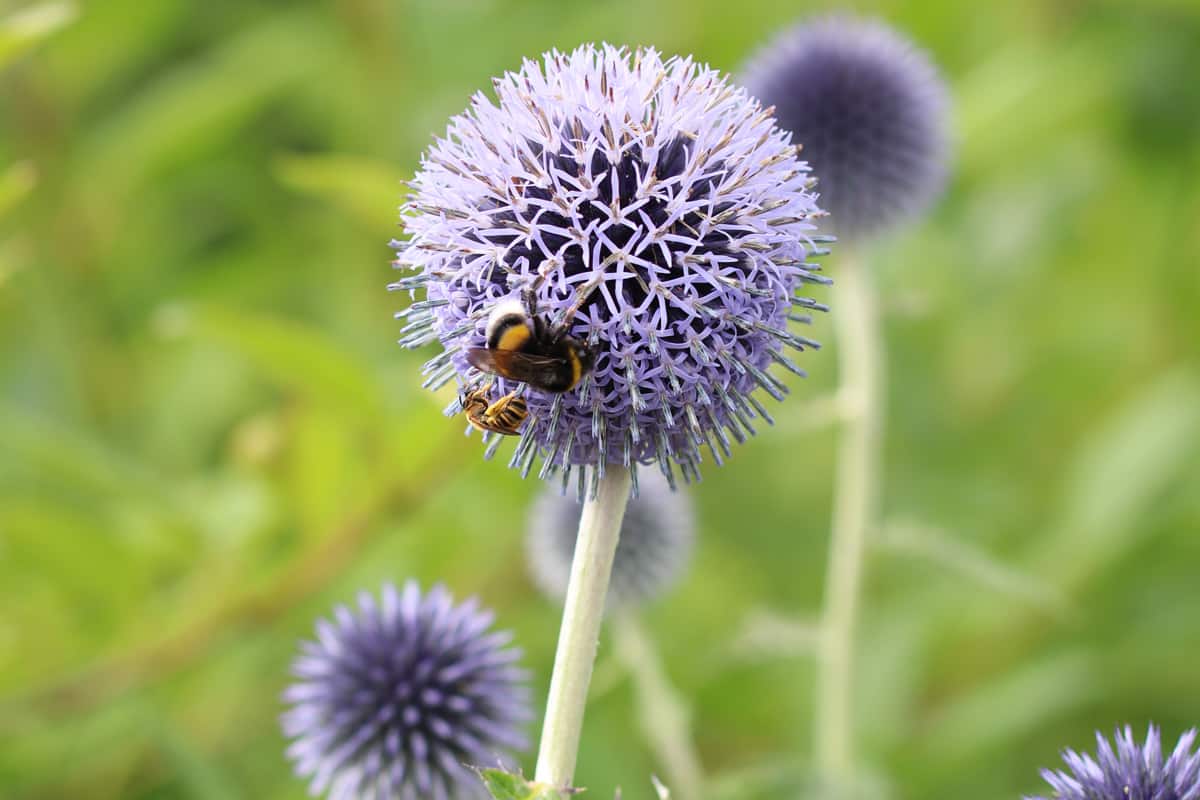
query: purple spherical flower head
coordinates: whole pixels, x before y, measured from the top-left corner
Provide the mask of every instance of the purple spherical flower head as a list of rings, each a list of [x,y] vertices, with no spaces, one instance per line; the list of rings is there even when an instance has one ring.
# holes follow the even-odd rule
[[[945,181],[948,149],[947,117],[948,99],[946,87],[932,62],[907,39],[883,23],[836,16],[802,23],[781,33],[747,62],[742,79],[747,88],[765,104],[773,105],[780,125],[791,131],[820,179],[821,203],[831,216],[831,226],[841,235],[856,237],[872,234],[923,211],[939,193]]]
[[[1115,750],[1100,733],[1096,733],[1097,751],[1096,758],[1067,749],[1062,756],[1068,770],[1043,770],[1041,774],[1054,791],[1051,798],[1026,796],[1025,800],[1200,800],[1200,752],[1192,752],[1197,732],[1195,728],[1182,735],[1172,753],[1164,762],[1159,729],[1151,724],[1144,744],[1136,743],[1129,725],[1115,733]]]
[[[754,430],[752,419],[771,419],[753,392],[760,388],[780,400],[787,387],[767,369],[774,363],[802,372],[782,351],[816,346],[788,329],[788,320],[807,320],[797,309],[824,309],[816,300],[793,295],[806,282],[826,282],[808,260],[828,238],[815,235],[817,208],[807,165],[766,109],[718,73],[687,58],[662,59],[656,51],[584,46],[568,54],[552,52],[494,81],[497,104],[480,93],[425,155],[403,215],[410,240],[398,244],[397,267],[417,271],[392,288],[427,292],[407,310],[402,345],[413,347],[437,340],[444,350],[426,365],[427,386],[437,387],[453,379],[473,388],[486,380],[466,362],[465,349],[485,346],[485,326],[496,304],[533,295],[537,313],[591,348],[595,365],[572,390],[558,395],[500,378],[490,389],[493,400],[514,389],[522,391],[529,411],[511,462],[526,475],[539,454],[545,459],[541,474],[578,467],[657,462],[671,481],[675,464],[687,480],[697,476],[703,444],[718,463]]]
[[[510,646],[509,633],[488,631],[494,618],[472,599],[456,606],[446,589],[437,585],[423,597],[416,582],[408,582],[402,591],[386,584],[379,602],[367,592],[360,593],[357,613],[339,605],[332,621],[318,621],[316,641],[305,642],[292,670],[297,679],[283,695],[290,708],[281,718],[285,735],[294,740],[287,750],[298,774],[311,777],[310,791],[334,798],[401,798],[405,800],[444,800],[487,797],[478,778],[467,766],[493,766],[504,751],[527,746],[520,728],[531,717],[524,671],[516,665],[521,653]]]

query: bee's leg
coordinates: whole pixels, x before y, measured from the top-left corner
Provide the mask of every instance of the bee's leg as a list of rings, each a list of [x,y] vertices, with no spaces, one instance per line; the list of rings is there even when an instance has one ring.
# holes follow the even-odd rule
[[[517,392],[513,391],[490,403],[484,413],[487,418],[494,419],[500,415],[505,413],[509,406],[517,396]]]
[[[459,393],[458,400],[459,408],[460,412],[467,409],[468,404],[479,403],[481,399],[486,400],[487,395],[490,393],[495,382],[495,376],[488,375],[486,378],[481,377],[471,384],[462,388]]]
[[[541,282],[540,277],[523,288],[521,292],[522,298],[522,302],[529,314],[532,316],[536,315],[537,299],[537,289]]]
[[[598,277],[576,289],[576,300],[562,315],[558,322],[554,324],[550,332],[550,338],[557,340],[565,336],[575,316],[602,281],[603,277]]]
[[[537,312],[537,287],[542,281],[541,276],[533,282],[525,287],[522,291],[522,303],[528,314],[533,326],[534,336],[539,339],[543,337],[545,323]]]
[[[491,392],[496,380],[494,375],[485,374],[479,376],[474,383],[469,386],[464,392],[474,395],[485,397]]]

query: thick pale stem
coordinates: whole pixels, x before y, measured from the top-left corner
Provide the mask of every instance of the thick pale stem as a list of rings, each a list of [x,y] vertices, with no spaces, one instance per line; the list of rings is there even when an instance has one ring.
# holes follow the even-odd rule
[[[631,472],[622,466],[609,464],[599,482],[596,497],[585,502],[573,559],[534,778],[558,788],[567,788],[572,784],[589,685],[597,648],[610,576],[621,525],[631,488]]]
[[[691,714],[688,705],[668,679],[654,643],[632,611],[626,611],[614,619],[612,629],[618,654],[632,674],[638,721],[646,738],[666,774],[667,783],[673,798],[680,800],[700,800],[704,780],[702,767],[691,737]]]
[[[853,684],[858,607],[866,535],[877,520],[879,474],[884,408],[883,382],[884,358],[880,335],[877,304],[869,274],[854,254],[844,252],[837,273],[834,314],[839,355],[841,391],[847,406],[839,446],[817,679],[815,734],[817,768],[823,776],[841,786],[851,785],[854,778],[853,707]]]

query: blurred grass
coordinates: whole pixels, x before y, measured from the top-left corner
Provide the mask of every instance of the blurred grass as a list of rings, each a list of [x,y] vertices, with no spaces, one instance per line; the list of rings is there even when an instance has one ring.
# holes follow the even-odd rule
[[[305,788],[290,775],[276,721],[289,658],[315,618],[359,588],[411,575],[484,597],[525,646],[540,692],[548,677],[558,616],[522,578],[521,527],[533,485],[479,458],[479,445],[439,415],[445,400],[418,389],[421,354],[399,351],[386,285],[395,207],[420,152],[475,90],[528,54],[600,39],[694,53],[727,70],[803,7],[781,1],[610,3],[343,0],[333,4],[109,2],[0,5],[0,760],[0,794],[6,798],[302,798]],[[1200,559],[1200,253],[1200,12],[1191,2],[962,5],[906,1],[879,8],[931,50],[949,75],[957,103],[957,180],[929,223],[873,251],[885,300],[891,380],[885,509],[904,526],[883,531],[870,561],[858,722],[873,786],[891,798],[1012,798],[1037,786],[1037,771],[1067,745],[1088,746],[1091,728],[1158,720],[1170,736],[1200,721],[1197,564]],[[695,489],[704,535],[690,580],[648,615],[672,680],[693,705],[698,746],[723,798],[795,796],[806,788],[812,677],[804,632],[820,598],[834,432],[803,424],[835,384],[828,350],[805,363],[812,376],[776,414],[781,420]],[[618,679],[594,699],[578,779],[602,795],[619,783],[636,799],[656,766],[637,734],[631,686]]]

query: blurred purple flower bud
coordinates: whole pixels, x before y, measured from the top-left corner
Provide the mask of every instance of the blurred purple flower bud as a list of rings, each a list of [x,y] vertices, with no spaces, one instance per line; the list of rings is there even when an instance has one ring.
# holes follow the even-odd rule
[[[870,235],[924,211],[939,194],[946,179],[949,146],[947,126],[948,94],[942,78],[927,56],[901,35],[883,23],[843,17],[827,17],[787,29],[750,59],[743,72],[744,86],[765,104],[774,106],[780,126],[790,130],[819,179],[820,203],[831,215],[830,225],[842,236],[854,238]]]
[[[685,492],[673,492],[663,476],[651,473],[641,481],[638,496],[630,498],[622,522],[608,594],[607,607],[638,605],[651,600],[670,590],[684,574],[692,553],[695,537],[695,522],[691,503]],[[526,544],[527,558],[534,581],[544,594],[560,602],[565,596],[583,507],[574,495],[564,495],[554,487],[547,486],[531,508]]]

